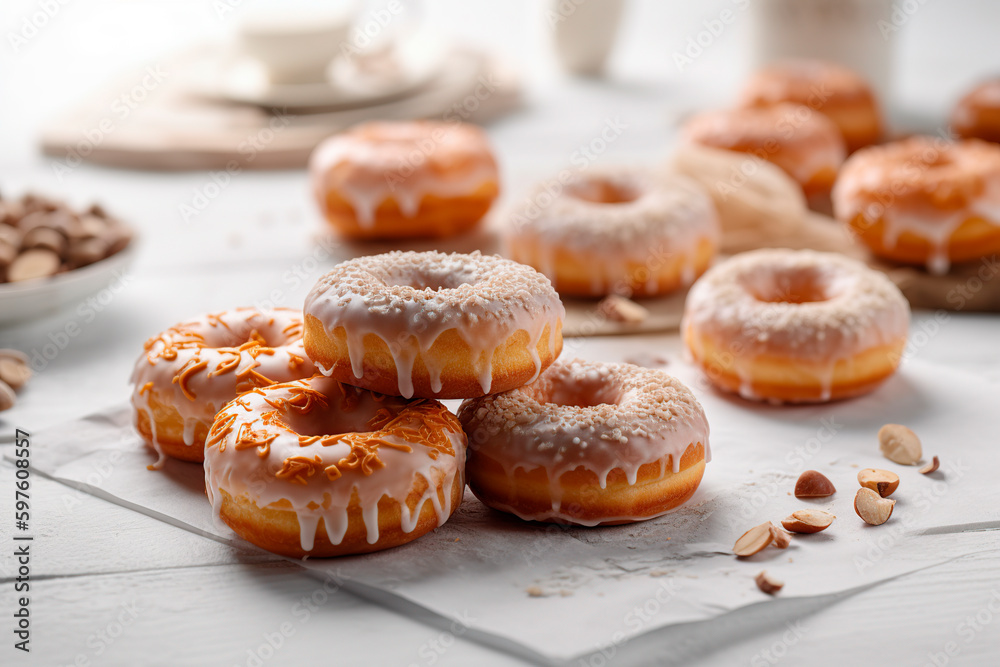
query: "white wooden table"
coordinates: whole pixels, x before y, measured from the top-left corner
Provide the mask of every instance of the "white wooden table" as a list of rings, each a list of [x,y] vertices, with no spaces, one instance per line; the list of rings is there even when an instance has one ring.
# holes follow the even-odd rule
[[[0,189],[7,193],[32,188],[83,203],[96,198],[140,228],[142,246],[128,284],[92,322],[74,309],[45,320],[0,332],[0,346],[37,350],[72,321],[81,329],[24,391],[16,408],[0,416],[0,447],[7,448],[15,426],[34,432],[122,400],[130,368],[145,337],[190,314],[259,302],[278,290],[278,302],[295,306],[328,264],[313,262],[313,234],[321,228],[301,172],[240,174],[188,225],[178,211],[208,182],[209,174],[128,173],[81,166],[59,181],[49,160],[35,156],[29,140],[38,120],[121,65],[125,52],[141,60],[179,46],[178,32],[196,37],[217,34],[225,24],[205,3],[119,3],[96,1],[62,6],[20,51],[4,50],[0,57],[5,104],[0,106]],[[8,539],[15,469],[4,462],[0,466],[0,580],[0,665],[165,665],[511,665],[519,660],[340,591],[328,594],[287,561],[230,548],[36,476],[33,485],[32,654],[12,650],[13,568]],[[608,118],[620,117],[629,127],[599,158],[602,162],[657,161],[667,155],[672,135],[670,109],[685,109],[694,95],[723,100],[741,75],[745,27],[736,23],[689,72],[676,72],[669,55],[729,3],[639,2],[627,17],[611,83],[557,79],[545,42],[545,22],[531,2],[490,3],[450,1],[424,3],[429,18],[444,30],[463,33],[509,52],[527,73],[528,107],[490,129],[511,189],[566,164],[577,147],[591,139]],[[625,647],[614,656],[596,655],[580,664],[752,664],[826,664],[985,665],[1000,661],[1000,553],[957,561],[891,581],[840,600],[818,604],[795,626],[768,627],[765,609],[754,623],[728,624],[718,637],[681,658],[653,640]],[[899,39],[906,66],[900,77],[901,98],[941,111],[956,91],[987,70],[1000,68],[988,28],[997,21],[997,7],[969,1],[921,7]],[[1000,387],[1000,317],[956,315],[916,353],[919,358],[944,362],[982,374]],[[4,35],[41,6],[32,0],[5,3]],[[678,350],[677,336],[659,336],[656,343]],[[129,27],[117,42],[101,31]],[[915,327],[931,315],[918,312]]]

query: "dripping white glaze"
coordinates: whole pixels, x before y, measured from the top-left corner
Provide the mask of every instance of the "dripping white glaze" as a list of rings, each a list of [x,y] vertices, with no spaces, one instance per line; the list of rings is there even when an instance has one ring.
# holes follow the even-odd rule
[[[883,224],[882,244],[890,250],[896,248],[901,236],[908,232],[927,240],[931,247],[925,266],[932,274],[943,275],[950,270],[949,247],[952,236],[968,219],[979,218],[995,226],[1000,226],[1000,147],[983,142],[968,141],[952,144],[930,137],[914,137],[906,140],[869,148],[854,155],[845,164],[833,192],[834,209],[838,219],[848,223],[861,216],[869,225],[881,220]]]
[[[692,288],[687,297],[682,327],[696,361],[707,361],[702,339],[710,340],[717,349],[729,351],[728,369],[740,379],[739,395],[749,399],[761,400],[753,388],[751,369],[754,360],[762,356],[794,359],[801,371],[814,373],[823,401],[831,395],[837,364],[874,348],[896,344],[907,337],[910,311],[906,299],[886,276],[854,260],[836,254],[775,249],[767,249],[740,254],[710,269]],[[781,300],[807,285],[824,299],[799,303]]]
[[[588,265],[591,291],[595,294],[620,292],[631,283],[637,270],[649,272],[648,279],[633,286],[637,292],[658,293],[657,272],[662,267],[680,258],[683,285],[693,283],[698,248],[706,241],[716,246],[720,237],[720,224],[712,200],[697,183],[684,176],[631,169],[589,171],[573,176],[554,198],[551,193],[551,182],[542,183],[511,211],[508,220],[507,243],[510,254],[517,261],[531,265],[551,279],[557,278],[557,254],[569,253]],[[621,192],[631,193],[636,197],[629,201],[610,203],[594,202],[575,195],[593,188],[595,184],[608,184]]]
[[[137,426],[140,412],[144,412],[149,418],[153,446],[161,458],[154,467],[161,467],[165,458],[161,445],[162,433],[157,428],[150,402],[154,395],[158,405],[173,407],[182,423],[182,431],[174,437],[190,447],[202,447],[204,442],[195,437],[199,425],[206,431],[211,427],[217,410],[244,391],[266,382],[281,382],[307,377],[315,373],[315,368],[306,355],[302,342],[302,317],[300,312],[283,308],[266,312],[250,308],[240,308],[228,312],[203,316],[174,326],[146,343],[146,348],[135,364],[131,378],[133,417]],[[192,397],[185,393],[178,379],[184,368],[202,363],[207,365],[192,375],[185,385]],[[266,343],[265,349],[239,352],[238,348],[249,340],[252,335],[259,335]],[[221,370],[239,359],[233,370]]]
[[[262,509],[287,500],[298,519],[302,551],[311,551],[321,519],[330,543],[340,545],[349,527],[348,507],[355,494],[360,503],[369,545],[379,541],[378,502],[385,496],[400,502],[402,531],[413,532],[426,504],[430,503],[441,526],[453,512],[451,500],[454,487],[464,486],[465,434],[457,427],[446,435],[454,454],[438,453],[436,460],[429,445],[391,435],[383,436],[386,441],[409,447],[411,452],[380,445],[377,455],[385,465],[366,476],[361,470],[341,468],[341,477],[331,480],[322,471],[302,478],[305,484],[274,476],[288,457],[320,458],[321,467],[337,465],[352,452],[349,444],[341,442],[324,446],[320,441],[302,444],[295,428],[313,435],[324,433],[337,434],[369,431],[366,426],[381,408],[400,410],[414,402],[378,395],[319,376],[247,393],[224,408],[218,419],[234,419],[224,438],[206,447],[205,474],[209,498],[216,513],[221,513],[222,489],[234,497],[245,497]],[[328,406],[315,405],[294,415],[282,412],[289,425],[264,424],[261,416],[294,396],[297,389],[313,390],[325,398]],[[236,448],[237,437],[243,428],[275,435],[263,457],[257,447]],[[412,510],[405,502],[419,476],[428,481],[428,487]],[[438,498],[438,488],[444,489],[444,503]]]
[[[458,412],[473,449],[497,461],[511,480],[517,470],[545,469],[552,503],[551,512],[522,519],[577,519],[561,512],[562,487],[559,481],[563,474],[581,467],[596,474],[600,488],[605,490],[611,470],[621,469],[629,484],[635,484],[642,465],[658,462],[663,471],[669,458],[674,473],[679,472],[682,457],[689,447],[701,442],[705,450],[705,461],[710,461],[709,426],[701,405],[684,385],[666,373],[627,364],[605,364],[577,360],[552,364],[534,384],[495,395],[466,400]],[[608,521],[623,517],[602,517],[594,522]]]
[[[472,350],[472,358],[478,381],[485,394],[491,390],[493,381],[493,357],[497,349],[520,330],[528,333],[536,374],[542,369],[536,347],[547,326],[551,351],[566,311],[548,280],[530,267],[495,256],[484,256],[477,252],[470,254],[396,252],[346,261],[322,278],[307,296],[303,312],[320,320],[328,336],[341,327],[345,332],[352,373],[360,380],[364,367],[364,338],[372,334],[384,341],[395,363],[399,396],[413,396],[412,371],[417,358],[421,359],[438,391],[444,361],[428,353],[441,334],[453,329]],[[320,370],[329,376],[335,368],[320,366]]]
[[[498,170],[485,134],[474,125],[420,121],[403,123],[377,122],[363,124],[328,139],[319,145],[310,158],[310,169],[314,193],[323,211],[327,206],[327,191],[333,191],[350,204],[361,228],[370,229],[376,225],[375,212],[382,203],[391,198],[396,202],[405,217],[415,217],[426,194],[443,198],[469,195],[485,184],[498,182]]]

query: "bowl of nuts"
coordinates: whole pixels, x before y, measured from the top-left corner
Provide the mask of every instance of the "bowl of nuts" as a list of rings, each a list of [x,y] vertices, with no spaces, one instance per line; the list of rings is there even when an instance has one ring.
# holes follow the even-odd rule
[[[28,193],[19,199],[0,199],[0,327],[40,317],[84,301],[88,296],[115,285],[129,282],[124,273],[134,254],[133,232],[127,225],[111,216],[99,204],[78,212],[62,202]]]

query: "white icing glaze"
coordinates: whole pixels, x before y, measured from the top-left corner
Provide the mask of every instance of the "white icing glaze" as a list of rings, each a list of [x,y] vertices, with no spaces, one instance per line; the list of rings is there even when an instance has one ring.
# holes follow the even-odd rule
[[[585,253],[599,256],[591,268],[592,291],[605,294],[615,285],[627,285],[630,265],[650,267],[646,290],[654,293],[656,288],[656,266],[677,255],[684,256],[683,278],[685,286],[694,280],[698,247],[705,240],[717,245],[720,235],[720,224],[712,200],[696,182],[684,176],[673,174],[658,174],[636,168],[577,173],[553,196],[552,181],[540,184],[510,213],[508,223],[509,250],[514,260],[531,264],[553,281],[557,252]],[[605,187],[633,195],[632,200],[610,203],[594,201],[591,191]]]
[[[346,385],[325,377],[318,377],[252,390],[222,408],[206,446],[205,469],[207,494],[216,514],[220,512],[222,489],[235,498],[246,497],[262,509],[287,500],[298,519],[301,549],[311,551],[320,519],[332,544],[341,544],[348,527],[348,508],[353,497],[360,503],[369,545],[379,541],[378,502],[385,496],[400,503],[402,532],[414,531],[426,502],[432,504],[440,526],[452,515],[452,488],[464,484],[466,438],[457,421],[440,402],[423,399],[411,401],[382,395]],[[428,486],[412,509],[405,501],[421,477]],[[427,438],[430,430],[436,431],[436,443]]]
[[[828,117],[805,106],[794,104],[778,104],[767,107],[751,107],[705,112],[692,117],[682,129],[682,140],[689,143],[754,154],[777,165],[801,184],[807,184],[821,171],[831,169],[835,172],[845,160],[846,148],[840,130]]]
[[[952,144],[934,137],[913,137],[906,140],[869,148],[855,154],[844,165],[832,194],[835,213],[839,220],[849,222],[861,214],[868,224],[883,221],[883,245],[891,250],[905,231],[928,240],[932,248],[926,264],[929,271],[940,276],[950,269],[949,242],[956,230],[970,218],[977,217],[1000,227],[1000,147],[984,142],[970,140]]]
[[[509,510],[527,520],[563,518],[580,524],[580,519],[562,514],[560,477],[565,473],[581,467],[598,475],[600,488],[605,488],[609,472],[620,468],[630,484],[635,484],[639,470],[644,464],[659,462],[663,474],[669,457],[673,472],[678,473],[682,456],[691,444],[703,444],[706,461],[710,460],[709,426],[702,407],[687,387],[666,372],[630,365],[574,361],[554,363],[532,384],[500,394],[465,400],[458,413],[469,439],[471,448],[497,461],[510,479],[518,469],[529,471],[541,468],[547,473],[552,501],[551,511],[529,517]],[[591,524],[626,518],[634,520],[647,517],[601,517]]]
[[[369,122],[331,137],[320,144],[309,159],[314,194],[325,213],[327,192],[332,190],[352,205],[360,227],[371,229],[376,225],[375,210],[387,199],[394,198],[404,216],[414,218],[425,195],[431,194],[443,198],[469,195],[485,184],[498,182],[498,170],[485,134],[475,125],[422,121],[405,122]]]
[[[189,446],[202,446],[204,442],[196,442],[195,430],[200,423],[208,431],[219,408],[241,393],[255,387],[307,377],[315,373],[316,369],[305,353],[302,341],[302,317],[299,311],[281,308],[266,312],[250,308],[239,308],[228,312],[206,315],[174,326],[146,342],[144,351],[135,364],[131,379],[133,386],[132,401],[136,425],[141,410],[150,417],[151,444],[160,456],[154,467],[163,466],[164,458],[150,403],[151,394],[156,393],[158,403],[165,403],[175,408],[183,421],[183,442]],[[198,368],[184,381],[180,381],[186,369]],[[253,338],[259,339],[260,345],[247,345],[241,348]]]
[[[803,250],[765,249],[739,254],[710,269],[696,282],[687,297],[681,331],[692,329],[699,334],[687,337],[696,347],[691,351],[696,358],[704,358],[704,351],[699,346],[699,335],[705,336],[732,356],[732,370],[741,380],[740,394],[747,399],[759,399],[751,389],[750,365],[758,356],[767,355],[801,360],[804,366],[817,368],[823,396],[829,397],[837,361],[855,356],[873,348],[893,344],[908,336],[910,307],[897,287],[883,274],[842,255]],[[819,300],[796,303],[804,292]]]
[[[528,333],[530,350],[536,347],[547,326],[549,334],[549,349],[554,349],[556,331],[565,315],[564,307],[547,279],[530,267],[496,256],[432,252],[397,252],[357,258],[341,263],[319,281],[306,298],[304,314],[316,317],[330,334],[343,326],[347,336],[348,353],[355,378],[363,377],[364,337],[373,333],[385,342],[396,365],[398,393],[405,397],[413,396],[412,369],[419,354],[439,391],[441,366],[426,354],[440,335],[454,329],[473,351],[479,383],[484,393],[490,392],[493,380],[492,362],[494,351],[520,329]],[[536,377],[542,366],[535,354]],[[333,369],[320,367],[320,371],[329,376]]]

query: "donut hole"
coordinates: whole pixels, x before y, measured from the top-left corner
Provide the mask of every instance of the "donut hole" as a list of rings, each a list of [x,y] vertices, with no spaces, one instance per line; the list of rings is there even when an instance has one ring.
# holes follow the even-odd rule
[[[418,291],[423,290],[438,291],[443,290],[454,289],[464,284],[470,284],[469,281],[464,280],[459,276],[444,274],[439,275],[416,275],[405,277],[393,277],[385,282],[390,287],[410,287]]]
[[[286,321],[267,316],[261,313],[257,313],[241,321],[230,321],[225,324],[219,324],[207,327],[202,333],[206,346],[213,348],[238,347],[252,340],[257,340],[267,347],[280,347],[286,345],[290,340],[289,330],[282,328],[288,325]]]
[[[621,396],[618,387],[600,380],[592,381],[585,380],[572,382],[555,382],[541,398],[544,403],[563,407],[592,408],[607,405],[616,405],[620,402]]]
[[[828,301],[836,295],[828,275],[814,266],[802,268],[783,269],[772,272],[760,272],[747,278],[743,286],[758,301],[769,303],[804,304]]]
[[[602,204],[620,204],[634,202],[641,194],[637,186],[605,178],[591,178],[574,181],[567,185],[566,191],[569,196],[588,202]]]
[[[438,267],[430,266],[419,272],[409,272],[405,274],[391,273],[385,277],[384,282],[387,287],[407,287],[419,291],[427,290],[435,292],[446,290],[455,289],[463,285],[474,285],[480,281],[478,276],[460,270],[456,271],[451,267]]]
[[[351,433],[368,433],[375,432],[368,425],[373,414],[370,410],[359,409],[351,410],[330,409],[330,410],[314,409],[304,414],[287,410],[281,417],[292,431],[302,436],[333,436]]]

